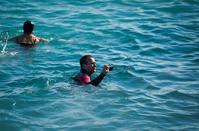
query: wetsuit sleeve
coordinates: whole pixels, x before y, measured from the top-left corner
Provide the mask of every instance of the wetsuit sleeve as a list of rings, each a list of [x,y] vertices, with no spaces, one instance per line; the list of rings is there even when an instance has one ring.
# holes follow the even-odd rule
[[[106,74],[101,73],[100,75],[90,82],[87,84],[91,84],[95,86],[96,86],[104,79],[105,75]]]

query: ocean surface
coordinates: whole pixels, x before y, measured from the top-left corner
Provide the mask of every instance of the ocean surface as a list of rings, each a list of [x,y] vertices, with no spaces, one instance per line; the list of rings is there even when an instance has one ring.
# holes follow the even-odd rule
[[[194,131],[199,130],[199,0],[193,0],[82,0],[0,0],[0,38],[6,38],[15,36],[23,33],[22,26],[26,20],[31,20],[35,25],[34,35],[50,40],[46,43],[41,43],[31,48],[24,48],[17,44],[10,42],[0,42],[0,131],[80,131],[134,131],[139,130],[152,131],[173,130]],[[97,87],[89,85],[83,86],[77,84],[70,78],[79,72],[79,58],[86,54],[91,54],[96,58],[97,64],[97,70],[93,75],[93,79],[100,73],[104,64],[111,64],[114,68]]]

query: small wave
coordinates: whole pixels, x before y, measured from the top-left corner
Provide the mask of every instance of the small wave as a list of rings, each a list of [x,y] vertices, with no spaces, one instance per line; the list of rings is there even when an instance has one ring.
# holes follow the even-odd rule
[[[160,88],[150,85],[145,88],[147,90],[159,90]]]
[[[0,53],[0,57],[8,59],[8,57],[10,57],[17,56],[19,52],[13,51],[14,52],[5,51]]]
[[[155,94],[158,95],[161,97],[166,98],[173,98],[175,100],[179,100],[177,99],[182,100],[194,100],[194,101],[198,99],[198,96],[194,94],[192,94],[178,90],[172,89],[164,89],[164,88],[160,90]]]
[[[154,56],[161,55],[161,56],[165,54],[169,54],[169,50],[168,52],[166,49],[158,47],[154,47],[152,48],[151,48],[143,50],[139,53],[140,55],[149,56]]]

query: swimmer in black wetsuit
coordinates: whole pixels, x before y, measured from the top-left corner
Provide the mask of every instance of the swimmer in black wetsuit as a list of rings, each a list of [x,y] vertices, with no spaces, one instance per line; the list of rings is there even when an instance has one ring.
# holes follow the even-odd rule
[[[30,21],[26,21],[25,23],[24,21],[23,29],[24,33],[21,35],[11,38],[8,39],[8,41],[12,41],[16,43],[21,45],[22,46],[34,46],[36,43],[41,42],[46,42],[49,40],[42,38],[36,37],[36,36],[32,34],[34,28],[34,24]]]
[[[93,80],[90,79],[91,74],[93,74],[96,70],[96,63],[94,57],[90,55],[87,55],[83,56],[80,60],[80,64],[81,68],[80,73],[76,75],[73,79],[76,81],[77,81],[82,84],[91,84],[95,86],[96,86],[103,80],[106,75],[110,70],[110,66],[108,65],[104,65],[103,69],[100,75],[98,76]]]

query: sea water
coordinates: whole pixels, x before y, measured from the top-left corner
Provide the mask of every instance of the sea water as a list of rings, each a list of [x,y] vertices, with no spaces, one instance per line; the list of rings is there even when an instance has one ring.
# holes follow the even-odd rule
[[[79,130],[102,131],[123,131],[146,130],[189,130],[194,131],[199,130],[199,0],[193,0],[88,0],[2,0],[0,3],[0,38],[12,37],[23,33],[22,26],[26,20],[31,20],[35,25],[34,35],[49,39],[49,43],[40,43],[32,48],[24,48],[17,44],[10,42],[0,42],[0,48],[1,52],[0,57],[0,131],[33,131],[52,130],[75,131]],[[83,86],[75,84],[71,79],[73,75],[79,72],[79,58],[86,54],[91,54],[95,57],[97,64],[97,71],[93,74],[93,78],[100,73],[104,64],[112,64],[114,68],[97,87],[89,85]]]

